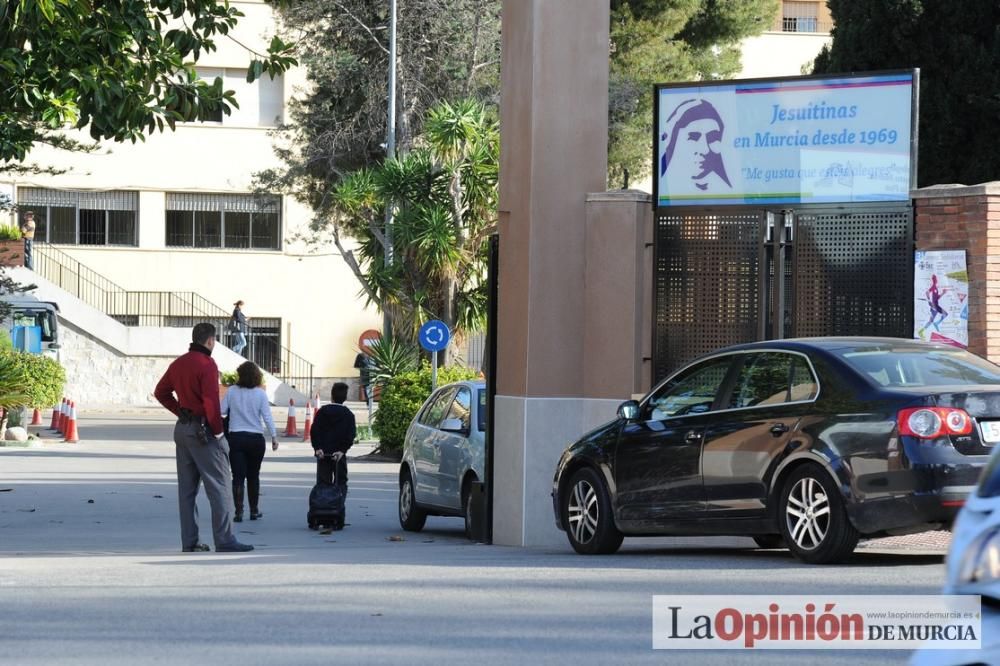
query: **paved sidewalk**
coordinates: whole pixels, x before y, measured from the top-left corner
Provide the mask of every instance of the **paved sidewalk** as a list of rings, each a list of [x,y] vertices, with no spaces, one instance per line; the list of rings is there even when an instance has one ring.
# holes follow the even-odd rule
[[[651,594],[746,594],[761,593],[914,594],[938,592],[944,577],[940,554],[903,553],[869,548],[859,552],[847,566],[821,567],[802,565],[784,551],[754,551],[745,540],[627,540],[620,554],[607,557],[581,557],[562,549],[522,549],[476,545],[464,540],[461,519],[431,518],[422,534],[401,533],[396,518],[396,464],[352,461],[346,530],[323,535],[305,528],[306,501],[315,474],[307,443],[287,442],[264,459],[262,520],[238,524],[239,537],[258,546],[252,554],[180,554],[173,452],[168,418],[132,417],[82,420],[83,444],[44,443],[41,449],[0,449],[0,492],[0,527],[0,664],[124,664],[167,663],[244,664],[436,664],[473,661],[485,664],[739,663],[768,664],[905,663],[904,652],[740,652],[664,653],[651,651]],[[201,497],[203,538],[209,537],[207,502]]]

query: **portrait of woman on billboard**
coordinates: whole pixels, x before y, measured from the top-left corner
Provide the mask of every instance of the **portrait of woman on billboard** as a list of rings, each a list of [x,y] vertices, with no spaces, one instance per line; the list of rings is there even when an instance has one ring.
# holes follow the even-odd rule
[[[660,193],[673,196],[717,192],[732,188],[721,153],[724,128],[723,120],[712,104],[703,99],[689,99],[680,103],[670,114],[665,123],[661,141],[668,141],[660,162],[660,176],[666,178],[666,191]]]

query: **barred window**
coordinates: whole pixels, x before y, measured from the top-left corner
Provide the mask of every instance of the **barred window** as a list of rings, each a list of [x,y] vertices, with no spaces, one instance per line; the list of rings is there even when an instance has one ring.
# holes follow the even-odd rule
[[[818,2],[794,1],[785,0],[782,4],[782,32],[819,32],[822,27],[825,31],[829,31],[829,26],[820,26],[818,18]]]
[[[106,246],[138,246],[138,193],[133,191],[83,192],[57,190],[42,188],[18,188],[18,206],[21,220],[28,211],[34,213],[36,225],[35,239],[40,242]]]
[[[281,250],[280,217],[281,201],[279,197],[267,195],[168,193],[166,199],[166,246],[175,247]]]

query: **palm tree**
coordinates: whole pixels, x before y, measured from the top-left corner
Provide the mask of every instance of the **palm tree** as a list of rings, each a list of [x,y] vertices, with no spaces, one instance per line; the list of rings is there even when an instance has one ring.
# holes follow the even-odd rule
[[[348,174],[330,192],[332,214],[328,224],[339,250],[359,281],[366,299],[390,315],[396,335],[405,340],[414,340],[421,324],[430,319],[442,319],[458,336],[483,328],[486,314],[485,274],[486,262],[486,240],[495,227],[499,157],[499,128],[494,114],[476,101],[461,101],[454,104],[443,102],[430,110],[422,133],[409,153],[371,169],[364,169]],[[393,236],[394,256],[391,266],[384,261],[385,240],[382,225],[387,205],[394,210]],[[347,249],[343,236],[355,238],[358,247]]]

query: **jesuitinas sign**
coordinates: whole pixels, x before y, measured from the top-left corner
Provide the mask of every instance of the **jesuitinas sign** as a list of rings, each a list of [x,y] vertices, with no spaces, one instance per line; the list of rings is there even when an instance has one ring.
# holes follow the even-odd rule
[[[799,77],[783,79],[727,81],[657,86],[655,91],[654,198],[657,206],[738,204],[835,203],[907,200],[915,182],[916,134],[913,111],[917,104],[918,70],[913,71],[834,77]]]

